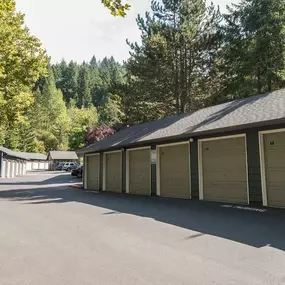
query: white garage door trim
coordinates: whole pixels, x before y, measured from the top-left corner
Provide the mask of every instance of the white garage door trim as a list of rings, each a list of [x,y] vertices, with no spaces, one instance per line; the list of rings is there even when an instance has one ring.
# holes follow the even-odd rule
[[[103,155],[103,189],[101,190],[106,191],[106,155],[112,153],[121,153],[121,161],[120,165],[121,169],[121,173],[123,174],[122,163],[122,150],[115,150],[117,151],[112,151],[104,152]]]
[[[129,193],[130,176],[129,175],[130,166],[129,165],[129,152],[134,151],[146,149],[150,149],[148,150],[151,151],[151,147],[140,147],[142,148],[127,149],[126,152],[126,193]],[[151,195],[151,178],[150,180],[149,191],[149,195]],[[150,174],[150,178],[151,176],[151,153],[150,156]]]
[[[86,159],[85,163],[84,164],[84,189],[87,189],[87,174],[88,172],[87,167],[88,169],[87,157],[94,156],[99,156],[99,160],[100,158],[100,153],[96,153],[92,154],[87,154],[85,155]],[[99,183],[98,188],[99,190],[100,182],[100,166],[99,164],[98,173],[99,176],[98,185]]]
[[[283,129],[277,129],[264,131],[260,131],[259,134],[259,142],[260,160],[261,179],[262,192],[263,206],[268,206],[267,192],[266,181],[266,177],[265,158],[264,139],[264,135],[267,134],[274,133],[285,132],[285,131],[284,127]]]
[[[216,137],[204,139],[199,139],[198,142],[198,163],[199,183],[199,199],[202,200],[204,199],[203,182],[203,170],[202,147],[202,143],[206,141],[210,141],[227,139],[236,138],[240,138],[240,137],[244,138],[245,146],[246,163],[246,167],[247,191],[247,195],[248,205],[249,203],[249,187],[248,168],[248,160],[247,149],[246,134],[237,134],[239,135],[224,136],[220,137]]]
[[[191,183],[191,160],[190,155],[191,157],[190,148],[190,141],[183,141],[185,142],[174,143],[159,145],[156,146],[156,153],[157,157],[156,162],[156,192],[159,197],[160,195],[160,155],[160,150],[158,149],[169,146],[173,146],[187,144],[188,146],[189,165],[189,196],[190,200],[192,197],[191,188],[192,190]]]

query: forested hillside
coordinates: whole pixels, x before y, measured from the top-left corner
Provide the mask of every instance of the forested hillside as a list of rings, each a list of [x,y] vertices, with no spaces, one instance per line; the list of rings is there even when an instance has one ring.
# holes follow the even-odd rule
[[[120,96],[115,93],[115,86],[123,84],[124,68],[112,58],[105,58],[98,63],[94,56],[89,63],[85,62],[79,64],[72,62],[66,63],[64,60],[60,63],[48,66],[46,75],[38,80],[35,85],[32,92],[34,97],[34,101],[25,112],[25,121],[16,121],[12,128],[7,129],[6,133],[5,144],[9,148],[27,151],[31,151],[46,152],[51,149],[57,149],[61,150],[70,149],[75,149],[84,146],[84,137],[88,128],[104,125],[109,126],[115,126],[124,119],[122,100]]]
[[[204,0],[164,0],[160,2],[152,2],[151,10],[143,16],[138,15],[137,24],[141,34],[141,43],[128,43],[131,52],[128,60],[120,65],[113,57],[97,59],[95,54],[89,61],[81,63],[63,61],[54,65],[47,57],[38,40],[30,35],[28,30],[24,28],[23,16],[15,11],[14,0],[3,0],[0,5],[0,131],[0,144],[15,150],[46,152],[51,149],[76,149],[89,142],[113,133],[119,124],[134,124],[148,121],[183,112],[189,112],[211,105],[278,89],[285,86],[285,0],[242,0],[240,4],[229,7],[224,15],[220,13],[218,7],[206,5]],[[17,41],[22,43],[19,48]]]

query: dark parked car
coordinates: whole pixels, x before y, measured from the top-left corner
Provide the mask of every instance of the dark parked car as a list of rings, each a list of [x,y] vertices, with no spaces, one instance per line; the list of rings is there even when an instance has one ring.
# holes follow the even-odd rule
[[[83,166],[81,166],[77,168],[72,170],[71,173],[72,176],[77,176],[78,178],[82,178],[83,174]]]

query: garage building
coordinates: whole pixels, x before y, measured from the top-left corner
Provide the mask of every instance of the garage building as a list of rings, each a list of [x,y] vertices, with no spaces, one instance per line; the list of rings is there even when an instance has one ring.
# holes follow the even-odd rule
[[[47,159],[49,163],[49,170],[56,170],[56,167],[59,162],[76,162],[78,159],[76,152],[72,151],[50,151],[48,154]]]
[[[257,203],[272,207],[285,207],[285,88],[273,92],[230,102],[206,108],[187,114],[181,114],[146,123],[128,127],[103,140],[78,150],[78,155],[84,155],[85,168],[84,175],[84,185],[86,189],[94,188],[105,191],[120,192],[131,194],[150,195],[158,195],[164,197],[188,199],[196,199],[228,203],[248,204]],[[96,159],[90,157],[96,155]]]
[[[43,154],[36,153],[20,152],[13,151],[7,148],[0,146],[0,178],[12,178],[17,176],[26,175],[27,171],[38,170],[47,170],[49,164],[47,160],[47,156]]]
[[[49,163],[47,160],[47,155],[38,153],[19,152],[19,154],[26,158],[27,159],[26,166],[26,170],[28,171],[32,171],[41,170],[41,171],[50,169],[49,168]]]
[[[0,177],[3,178],[12,178],[18,176],[25,175],[26,173],[26,168],[27,158],[17,152],[15,152],[7,148],[0,146]]]

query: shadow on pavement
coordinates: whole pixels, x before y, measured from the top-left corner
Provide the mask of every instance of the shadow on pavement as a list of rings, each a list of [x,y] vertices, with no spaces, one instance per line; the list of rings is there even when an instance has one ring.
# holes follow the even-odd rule
[[[16,177],[12,179],[8,179],[0,180],[0,187],[3,186],[12,186],[14,185],[19,187],[23,186],[27,186],[32,185],[30,186],[61,184],[80,183],[80,179],[77,178],[73,176],[72,177],[70,172],[48,171],[45,172],[41,171],[33,171],[28,173],[28,174],[29,175]]]
[[[12,201],[21,201],[34,205],[56,203],[76,202],[96,206],[109,210],[102,215],[102,219],[107,216],[125,213],[143,217],[152,218],[160,222],[166,223],[199,232],[200,233],[190,236],[185,240],[190,240],[194,238],[198,238],[204,235],[211,235],[223,238],[255,247],[260,248],[268,245],[277,249],[285,251],[285,211],[276,209],[262,209],[262,211],[255,211],[244,208],[236,208],[235,206],[194,200],[189,201],[183,200],[168,199],[156,197],[146,197],[107,193],[98,193],[90,192],[78,189],[63,187],[17,190],[0,191],[0,199],[8,199]]]

